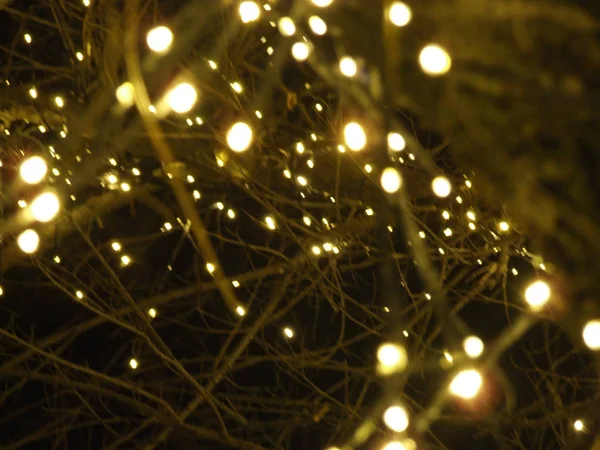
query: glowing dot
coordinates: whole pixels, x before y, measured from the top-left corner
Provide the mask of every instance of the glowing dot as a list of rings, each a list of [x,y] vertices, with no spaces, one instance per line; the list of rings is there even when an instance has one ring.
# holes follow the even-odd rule
[[[234,219],[236,215],[234,210],[230,209],[228,209],[227,214],[227,215],[230,219]]]
[[[131,189],[131,187],[129,183],[123,182],[120,187],[121,187],[121,190],[125,192],[129,192]]]
[[[403,151],[406,146],[405,140],[404,139],[402,135],[396,132],[392,132],[388,134],[387,139],[389,149],[393,151]]]
[[[122,245],[117,241],[115,241],[111,243],[111,245],[112,249],[116,252],[118,252],[122,250]]]
[[[416,443],[411,439],[404,439],[406,440],[398,441],[392,441],[386,444],[382,449],[383,450],[415,450],[416,448]]]
[[[315,6],[320,7],[326,7],[332,4],[333,0],[312,0],[312,2]]]
[[[60,204],[57,196],[51,192],[45,192],[36,197],[31,206],[31,211],[33,216],[37,221],[44,222],[48,222],[54,218],[57,215],[60,208]]]
[[[481,374],[476,369],[467,369],[469,370],[464,370],[458,373],[451,382],[449,388],[451,394],[466,399],[472,399],[478,394],[483,382]]]
[[[294,335],[294,333],[292,329],[288,327],[287,327],[285,328],[284,328],[283,332],[287,338],[292,338]]]
[[[274,219],[270,216],[266,216],[265,218],[265,222],[268,228],[272,230],[275,230],[276,228],[276,224]]]
[[[549,300],[551,293],[549,286],[543,281],[539,280],[534,282],[528,286],[525,292],[525,299],[526,301],[534,311],[540,310],[547,302]]]
[[[171,223],[170,222],[166,222],[164,225],[165,230],[169,231],[172,230],[173,227]]]
[[[385,343],[380,346],[377,351],[377,359],[378,361],[377,372],[382,375],[387,375],[404,370],[408,363],[408,356],[405,348],[397,344],[391,343]]]
[[[135,370],[138,366],[138,363],[136,359],[132,358],[131,360],[130,358],[129,365],[130,367]]]
[[[76,53],[76,57],[79,61],[83,61],[84,57],[83,53],[79,52]]]
[[[38,233],[31,229],[29,229],[24,231],[18,236],[17,241],[19,248],[25,253],[30,254],[35,252],[38,248],[40,240]]]
[[[155,318],[157,314],[157,313],[156,309],[152,308],[151,307],[148,311],[148,315],[152,318]]]
[[[122,255],[121,258],[121,262],[123,266],[128,266],[131,262],[131,258],[127,255]]]
[[[232,284],[235,288],[238,288],[240,285],[239,281],[235,280],[234,281],[233,279]]]
[[[393,3],[390,7],[388,11],[388,16],[391,23],[399,27],[407,25],[410,21],[412,17],[411,11],[407,5],[402,2],[397,1]]]
[[[399,172],[395,168],[389,167],[382,172],[381,178],[381,184],[384,190],[389,193],[394,193],[398,191],[402,185],[402,179]]]
[[[311,218],[307,216],[304,216],[303,218],[303,222],[304,222],[306,226],[310,226],[312,222]]]
[[[111,184],[115,184],[119,181],[118,180],[117,176],[113,174],[109,174],[106,178],[109,183]]]
[[[156,114],[157,112],[156,107],[153,105],[149,105],[148,109],[150,113]]]
[[[451,59],[448,53],[441,47],[437,45],[427,45],[420,53],[419,58],[419,62],[423,71],[427,74],[433,76],[445,74],[451,69]]]
[[[600,350],[600,320],[593,320],[586,323],[583,330],[582,336],[585,343],[591,350]]]
[[[291,47],[292,56],[298,61],[303,61],[307,59],[310,53],[310,47],[308,43],[304,42],[297,42]]]
[[[476,217],[473,211],[468,211],[466,215],[469,220],[474,221],[476,220]]]
[[[45,160],[38,156],[34,156],[29,158],[22,163],[20,167],[20,175],[23,180],[28,184],[35,184],[40,182],[45,176],[47,172],[47,166]]]
[[[163,53],[167,52],[170,48],[173,41],[173,35],[171,31],[168,27],[164,26],[159,26],[150,30],[147,35],[146,39],[148,47],[153,51],[157,53]]]
[[[296,28],[293,20],[289,17],[283,17],[279,20],[278,25],[279,30],[283,36],[291,36],[296,32]]]
[[[441,198],[444,198],[450,195],[452,188],[450,181],[446,177],[442,176],[437,176],[432,182],[432,189],[435,195]]]
[[[211,274],[215,271],[216,268],[214,264],[210,263],[207,263],[206,266],[207,271]]]
[[[476,228],[476,226],[473,222],[469,222],[468,226],[470,230],[471,229],[473,232]]]
[[[498,225],[499,230],[505,232],[509,230],[510,226],[509,225],[506,221],[501,221]]]
[[[193,193],[193,198],[197,200],[201,198],[201,194],[198,190],[194,190]]]
[[[57,106],[57,107],[62,108],[64,107],[65,103],[63,98],[59,96],[56,96],[54,99],[54,101]]]
[[[303,176],[298,176],[297,179],[298,184],[300,184],[302,186],[307,186],[308,182],[308,180]]]
[[[85,7],[89,7],[91,3],[90,0],[82,0],[82,2]]]
[[[311,16],[308,21],[310,27],[313,32],[318,35],[322,35],[326,34],[327,30],[327,26],[325,22],[320,17],[316,16]]]
[[[367,142],[367,138],[365,132],[363,128],[359,123],[355,122],[351,122],[345,125],[343,132],[344,137],[347,147],[354,151],[360,151],[366,146]]]
[[[255,21],[259,19],[260,15],[260,9],[256,2],[252,1],[243,1],[239,6],[239,12],[241,19],[243,23],[247,23]]]
[[[582,431],[584,428],[584,424],[581,420],[577,419],[573,424],[574,429],[577,431]]]
[[[296,151],[300,154],[302,154],[305,150],[304,144],[301,142],[297,142],[296,145]]]
[[[369,216],[375,215],[374,214],[374,213],[373,209],[369,208],[368,207],[365,211],[365,213]]]
[[[227,134],[226,140],[228,145],[230,149],[236,152],[242,152],[247,150],[250,146],[252,142],[253,137],[253,133],[251,127],[247,123],[241,122],[237,122],[230,128]]]
[[[385,424],[392,430],[396,432],[403,432],[408,428],[409,422],[408,414],[405,408],[400,406],[392,406],[387,408],[383,415],[383,419]]]
[[[35,88],[31,88],[29,91],[29,95],[33,98],[35,99],[38,96],[37,91]]]
[[[24,39],[26,42],[26,43],[30,44],[32,42],[32,38],[30,34],[29,35],[28,33],[24,35]]]
[[[238,306],[236,309],[237,314],[240,316],[244,316],[246,313],[245,309],[241,306]]]
[[[171,109],[177,113],[185,113],[191,110],[197,99],[197,91],[190,83],[180,83],[169,92],[167,98],[168,103]]]
[[[321,250],[320,247],[316,246],[313,246],[311,250],[312,250],[312,253],[316,255],[320,255],[321,254]]]
[[[364,167],[366,172],[369,173],[371,173],[373,169],[371,165],[370,164],[366,164]]]
[[[84,295],[82,292],[83,291],[78,290],[77,292],[76,290],[76,297],[79,299],[83,299]]]
[[[482,354],[484,349],[484,345],[482,341],[479,337],[475,336],[468,336],[463,342],[463,347],[467,355],[472,358],[477,358]]]
[[[59,255],[55,255],[53,259],[54,259],[54,260],[57,264],[61,262],[61,259]]]
[[[241,84],[238,82],[235,82],[231,83],[231,85],[232,89],[237,93],[241,93],[243,92],[243,88]]]
[[[358,69],[357,64],[354,58],[347,56],[345,56],[340,59],[339,64],[339,69],[341,74],[347,77],[354,77],[357,73]]]

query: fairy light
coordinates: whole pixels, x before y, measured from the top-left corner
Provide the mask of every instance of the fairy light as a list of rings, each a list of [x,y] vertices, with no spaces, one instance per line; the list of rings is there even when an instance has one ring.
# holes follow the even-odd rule
[[[365,212],[367,216],[371,216],[374,215],[374,212],[372,208],[367,208],[365,211]]]
[[[30,34],[26,33],[24,36],[24,39],[27,44],[31,44],[32,40],[32,38]]]
[[[58,265],[61,261],[61,259],[59,255],[55,255],[53,259],[54,259],[54,260]]]
[[[146,41],[149,48],[153,51],[160,54],[167,52],[170,48],[172,44],[173,40],[173,34],[169,28],[165,26],[159,26],[154,28],[149,31],[146,37]]]
[[[298,184],[300,184],[302,186],[307,186],[308,182],[308,180],[303,176],[298,176],[297,179]]]
[[[131,358],[129,362],[129,366],[134,370],[138,368],[138,362],[135,358]]]
[[[304,216],[303,219],[303,221],[306,226],[310,226],[312,222],[311,218],[307,216]]]
[[[404,370],[408,363],[408,356],[404,347],[394,343],[385,343],[380,346],[377,351],[377,361],[378,359],[377,372],[381,375],[389,375]]]
[[[333,1],[334,0],[312,0],[312,2],[315,6],[320,7],[327,7],[331,5]]]
[[[448,351],[444,351],[444,357],[448,363],[452,364],[454,362],[454,358],[453,357]]]
[[[412,13],[409,7],[402,2],[399,1],[392,3],[388,11],[388,18],[392,24],[398,27],[402,27],[407,25],[410,21],[412,17]]]
[[[291,18],[286,16],[287,17],[282,17],[278,22],[278,28],[281,34],[288,37],[293,35],[296,31],[296,27],[294,22]]]
[[[227,215],[230,219],[234,219],[236,215],[234,210],[230,209],[228,209],[227,214]]]
[[[471,222],[469,222],[468,226],[470,230],[475,231],[476,227],[475,223]]]
[[[84,298],[84,295],[82,291],[78,290],[75,294],[77,298],[81,300],[82,299]]]
[[[432,189],[434,193],[437,197],[444,198],[449,196],[451,192],[452,188],[451,184],[448,178],[444,176],[437,176],[432,182]]]
[[[450,213],[446,210],[445,209],[442,213],[442,216],[445,220],[449,220],[450,218]]]
[[[128,183],[125,182],[121,183],[120,187],[123,192],[127,192],[131,191],[131,185]]]
[[[391,441],[386,444],[381,450],[416,450],[416,443],[411,439],[405,439],[401,441]]]
[[[289,169],[285,169],[283,172],[283,174],[285,177],[286,178],[291,179],[292,175],[290,170]]]
[[[419,231],[419,233],[418,234],[421,239],[425,239],[426,235],[424,231]]]
[[[195,182],[195,178],[191,175],[187,175],[186,179],[188,182],[189,183],[193,183]]]
[[[151,307],[148,311],[148,315],[152,318],[155,318],[157,314],[157,313],[156,309],[152,308]]]
[[[385,424],[392,430],[396,432],[401,432],[405,431],[408,427],[409,423],[409,419],[408,414],[405,408],[401,406],[392,406],[387,408],[383,415],[383,419]]]
[[[304,144],[301,142],[297,142],[296,145],[296,150],[299,154],[303,154],[305,150]]]
[[[312,253],[315,255],[319,255],[321,254],[321,250],[320,247],[316,246],[313,246],[311,249]]]
[[[211,60],[208,60],[208,64],[211,69],[213,70],[217,70],[218,66],[217,63]]]
[[[36,231],[31,229],[27,229],[20,234],[17,239],[18,246],[24,253],[31,254],[37,251],[40,241],[39,235]]]
[[[239,281],[235,280],[234,281],[233,279],[232,284],[235,288],[238,288],[240,285]]]
[[[449,71],[451,67],[451,58],[444,48],[438,45],[430,44],[423,48],[419,55],[419,62],[423,71],[427,74],[433,76],[443,75]]]
[[[193,192],[193,196],[195,200],[199,200],[201,198],[201,194],[198,190],[194,190]]]
[[[274,219],[270,216],[266,216],[265,219],[266,226],[271,230],[275,230],[276,228],[276,224]]]
[[[283,331],[284,335],[288,338],[293,338],[294,334],[293,330],[291,328],[287,327],[285,327]]]
[[[526,288],[525,293],[525,300],[530,306],[532,310],[537,311],[541,309],[547,302],[550,299],[551,293],[549,286],[543,281],[539,280],[532,283]]]
[[[309,57],[310,53],[310,44],[301,41],[294,43],[291,49],[292,55],[297,61],[305,61]]]
[[[120,242],[116,241],[114,241],[111,243],[111,247],[115,252],[119,252],[122,250],[122,246]]]
[[[402,185],[402,179],[399,172],[395,168],[389,167],[382,172],[381,179],[381,184],[384,190],[388,193],[394,193],[398,191]]]
[[[467,355],[471,358],[477,358],[483,353],[484,347],[483,341],[479,337],[475,336],[468,336],[463,342],[463,347]]]
[[[234,82],[230,84],[232,88],[238,94],[243,92],[243,88],[242,85],[238,82]]]
[[[121,258],[121,264],[124,266],[128,266],[132,262],[131,258],[127,255],[122,255]]]
[[[321,36],[326,34],[327,30],[327,26],[324,20],[322,19],[318,16],[311,16],[308,21],[309,25],[309,26],[313,32],[317,35]]]
[[[29,95],[34,99],[36,99],[38,95],[37,91],[33,86],[29,91]]]
[[[83,53],[80,52],[76,52],[76,57],[80,62],[83,61],[84,57]]]
[[[193,107],[197,100],[197,91],[190,83],[185,82],[179,84],[168,93],[167,100],[170,108],[175,112],[180,114],[189,112]]]
[[[446,237],[451,237],[453,233],[452,229],[448,228],[445,228],[443,232]]]
[[[58,214],[60,207],[60,203],[58,197],[53,192],[45,192],[36,197],[31,206],[31,213],[36,220],[40,222],[48,222],[54,218]]]
[[[509,231],[510,227],[508,223],[505,221],[501,221],[498,225],[498,227],[500,231],[505,232]]]
[[[64,100],[62,97],[58,96],[57,95],[54,99],[54,101],[57,107],[59,108],[63,108],[65,104]]]
[[[237,306],[236,311],[239,316],[243,317],[246,313],[245,309],[241,306]]]
[[[373,169],[373,167],[369,164],[365,164],[364,168],[367,173],[371,173]]]
[[[165,222],[164,225],[165,230],[168,231],[172,230],[173,227],[171,223],[169,222]]]
[[[467,218],[471,221],[475,221],[476,219],[475,213],[472,211],[468,211],[466,214]]]
[[[388,148],[393,151],[398,152],[404,150],[406,146],[406,142],[402,135],[396,132],[392,132],[387,135]]]
[[[343,132],[346,145],[350,150],[357,151],[363,150],[367,143],[367,138],[365,132],[363,128],[359,123],[355,122],[351,122],[345,125]]]
[[[251,128],[247,123],[243,122],[237,122],[230,128],[228,132],[226,137],[227,143],[230,149],[236,152],[242,152],[248,150],[252,142],[253,136],[253,132]]]
[[[340,59],[339,64],[339,70],[342,75],[350,78],[356,76],[358,69],[355,59],[349,56],[345,56]]]
[[[20,167],[20,175],[23,181],[28,184],[36,184],[40,182],[46,175],[47,171],[47,167],[46,163],[43,158],[38,156],[34,156],[29,158],[22,163]]]
[[[573,425],[574,429],[579,432],[584,430],[585,427],[583,421],[579,419],[573,423]]]
[[[249,23],[258,20],[260,16],[260,9],[257,3],[253,1],[242,1],[239,6],[239,14],[243,23]]]
[[[482,377],[479,371],[475,369],[467,369],[460,372],[454,377],[449,386],[449,390],[451,394],[464,399],[472,399],[478,394],[483,382]]]
[[[90,0],[82,0],[82,2],[85,7],[89,7],[91,3]]]
[[[206,263],[206,267],[207,271],[211,274],[213,274],[216,268],[216,266],[212,263],[208,262],[210,263]]]
[[[586,323],[583,329],[582,335],[584,342],[589,349],[593,350],[600,350],[600,320],[591,320]]]

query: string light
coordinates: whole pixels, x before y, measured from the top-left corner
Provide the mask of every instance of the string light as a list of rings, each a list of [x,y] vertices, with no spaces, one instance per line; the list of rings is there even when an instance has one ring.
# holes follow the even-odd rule
[[[404,370],[408,363],[408,356],[404,347],[393,343],[385,343],[380,346],[377,351],[377,361],[378,359],[377,372],[381,375],[389,375]]]
[[[136,359],[132,358],[129,362],[129,366],[134,370],[138,368],[138,361]]]
[[[387,135],[388,148],[393,151],[398,152],[404,150],[406,146],[405,140],[402,135],[396,132],[392,132]]]
[[[284,328],[283,332],[287,338],[292,338],[294,335],[294,333],[292,329],[288,327],[287,327],[285,328]]]
[[[234,281],[233,279],[232,284],[235,288],[238,288],[240,285],[239,281],[235,280]]]
[[[245,309],[241,306],[237,306],[236,311],[239,316],[244,316],[246,313]]]
[[[357,73],[358,69],[356,61],[351,56],[345,56],[340,59],[339,64],[339,69],[341,74],[347,77],[354,77]]]
[[[37,92],[37,91],[33,86],[29,91],[29,95],[34,99],[36,99],[38,95]]]
[[[574,429],[579,432],[584,430],[584,425],[583,421],[578,419],[573,424]]]
[[[175,112],[180,114],[189,112],[193,107],[197,100],[197,90],[190,84],[185,82],[179,84],[168,93],[167,101],[171,109]]]
[[[451,59],[448,53],[441,46],[430,44],[423,48],[419,56],[419,62],[423,71],[427,74],[433,76],[443,75],[449,71],[451,67]]]
[[[242,85],[238,82],[234,82],[230,84],[232,88],[238,94],[243,92],[243,88]]]
[[[296,27],[293,20],[289,17],[285,16],[287,17],[282,17],[278,22],[278,28],[282,35],[288,37],[293,35],[296,31]]]
[[[32,40],[32,38],[30,34],[26,33],[24,36],[24,39],[27,44],[31,44]]]
[[[115,93],[117,100],[122,107],[128,108],[134,105],[135,101],[135,92],[133,84],[130,82],[125,82],[116,89]]]
[[[62,97],[58,96],[57,95],[54,99],[54,101],[58,108],[63,108],[65,104],[64,100]]]
[[[321,36],[322,35],[326,34],[327,30],[327,26],[325,22],[320,17],[316,16],[311,16],[308,21],[309,25],[309,26],[314,33]]]
[[[432,189],[435,195],[441,198],[444,198],[449,196],[451,192],[452,188],[450,181],[446,177],[442,176],[437,176],[432,182]]]
[[[467,369],[458,373],[451,382],[449,388],[451,394],[466,399],[472,399],[477,395],[482,385],[483,380],[479,371],[472,369]]]
[[[259,19],[260,15],[260,9],[257,3],[253,1],[242,1],[239,6],[239,12],[241,19],[243,23],[247,23],[255,21]]]
[[[392,441],[386,444],[382,449],[383,450],[415,450],[416,448],[416,444],[413,440],[409,439],[404,439],[406,440],[398,441]]]
[[[389,167],[382,172],[381,178],[381,184],[384,190],[389,193],[394,193],[398,191],[402,185],[402,179],[399,172],[395,168]]]
[[[508,231],[510,227],[508,223],[505,221],[501,221],[498,225],[499,230],[503,232],[504,232]]]
[[[127,255],[122,255],[121,258],[121,264],[124,266],[128,266],[131,262],[131,258]]]
[[[37,251],[39,245],[40,239],[38,234],[35,230],[27,229],[18,236],[17,241],[19,247],[24,253],[31,254]]]
[[[484,347],[483,341],[479,337],[475,336],[468,336],[463,342],[463,347],[467,355],[471,358],[477,358],[483,353]]]
[[[350,150],[357,151],[363,150],[367,143],[367,138],[363,128],[359,123],[355,122],[351,122],[345,125],[343,132],[346,145]]]
[[[310,47],[308,43],[300,41],[295,43],[291,48],[292,56],[298,61],[305,61],[308,57],[310,53]]]
[[[228,145],[230,149],[236,152],[242,152],[247,150],[250,146],[252,142],[253,137],[253,133],[251,127],[247,123],[243,122],[237,122],[230,128],[227,134],[226,140]]]
[[[115,241],[111,243],[111,245],[112,249],[116,252],[118,252],[122,250],[122,245],[117,241]]]
[[[600,350],[600,320],[591,320],[584,325],[582,336],[585,344],[592,350]]]
[[[148,311],[148,315],[152,318],[155,318],[157,314],[157,313],[156,309],[152,308],[151,307]]]
[[[153,51],[160,54],[167,52],[170,48],[172,44],[173,40],[173,35],[171,31],[168,27],[164,26],[159,26],[150,30],[147,35],[146,39],[148,47]]]
[[[388,11],[388,17],[391,23],[398,27],[402,27],[407,25],[410,21],[412,17],[412,13],[410,9],[407,5],[402,2],[397,1],[397,2],[392,3]]]
[[[275,230],[276,228],[276,224],[274,219],[270,216],[266,216],[265,218],[265,222],[267,226],[270,230]]]
[[[312,0],[312,2],[315,6],[320,7],[326,7],[331,5],[333,1],[334,0]]]
[[[57,215],[60,208],[60,203],[56,194],[49,192],[45,192],[35,198],[31,205],[31,211],[34,218],[40,222],[48,222],[54,218]]]
[[[77,298],[81,300],[82,299],[84,298],[84,293],[83,295],[82,291],[78,290],[75,294]]]
[[[23,180],[28,184],[36,184],[40,182],[46,175],[47,171],[47,167],[46,163],[44,159],[38,156],[34,156],[29,158],[22,163],[20,167],[20,175]]]
[[[539,280],[530,284],[527,288],[525,292],[525,299],[532,309],[532,310],[537,311],[541,309],[547,302],[550,298],[551,292],[549,286],[543,281]]]
[[[409,419],[408,414],[405,408],[401,406],[392,406],[387,408],[383,416],[384,423],[392,430],[396,432],[401,432],[405,431],[408,427],[409,423]]]

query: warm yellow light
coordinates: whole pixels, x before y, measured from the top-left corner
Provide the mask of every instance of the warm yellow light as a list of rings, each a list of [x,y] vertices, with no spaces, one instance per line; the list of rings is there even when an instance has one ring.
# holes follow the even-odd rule
[[[79,52],[76,53],[76,57],[79,61],[83,61],[84,57],[83,53]]]
[[[85,7],[89,7],[91,3],[90,0],[82,0],[82,2]]]
[[[411,21],[412,15],[410,8],[403,2],[399,1],[392,3],[388,11],[388,17],[391,23],[399,27],[405,26]]]
[[[402,185],[402,179],[400,174],[395,168],[389,167],[382,172],[381,179],[381,184],[384,190],[389,193],[394,193],[398,191]]]
[[[238,306],[236,309],[237,314],[240,316],[244,316],[246,313],[245,309],[241,306]]]
[[[321,248],[317,246],[313,246],[311,250],[314,255],[320,255],[321,253]]]
[[[326,7],[331,5],[333,1],[334,0],[312,0],[312,2],[315,6],[320,7]]]
[[[291,49],[292,55],[297,61],[303,61],[307,59],[310,53],[310,44],[301,41],[294,43]]]
[[[427,74],[433,76],[442,75],[448,72],[451,67],[451,59],[446,50],[439,46],[431,44],[426,46],[421,52],[419,56],[419,62],[423,71]]]
[[[121,190],[125,192],[129,192],[131,189],[131,187],[129,183],[123,182],[120,187],[121,187]]]
[[[251,127],[247,123],[243,122],[237,122],[230,128],[227,134],[226,140],[228,145],[230,149],[236,152],[242,152],[247,150],[250,146],[252,142],[253,137],[253,133]]]
[[[236,215],[234,210],[230,209],[228,209],[227,214],[227,215],[230,219],[234,219]]]
[[[584,325],[582,336],[585,344],[592,350],[600,350],[600,320],[591,320]]]
[[[232,89],[237,93],[241,93],[243,92],[243,88],[241,84],[238,82],[235,82],[231,83],[231,85]]]
[[[543,281],[539,280],[530,284],[527,288],[525,292],[525,299],[532,309],[536,311],[539,310],[546,304],[550,297],[551,293],[549,286]]]
[[[260,15],[260,9],[258,5],[255,1],[243,1],[239,6],[239,12],[242,22],[247,23],[255,21],[259,19]]]
[[[416,448],[416,443],[411,439],[405,439],[401,441],[391,441],[386,444],[382,449],[383,450],[415,450]]]
[[[24,36],[24,41],[25,39],[26,43],[30,44],[32,42],[32,38],[30,34],[26,33]]]
[[[157,313],[156,309],[152,308],[151,307],[148,311],[148,315],[152,318],[155,318],[157,314]]]
[[[476,336],[468,336],[463,342],[463,347],[467,355],[472,358],[476,358],[480,356],[483,352],[484,348],[484,344],[480,338]]]
[[[238,288],[240,285],[239,281],[235,280],[234,281],[233,279],[232,284],[235,288]]]
[[[472,211],[468,211],[466,214],[467,218],[471,221],[475,221],[476,219],[475,213]]]
[[[138,366],[138,363],[136,359],[132,358],[129,362],[130,367],[135,370]]]
[[[314,33],[318,35],[322,35],[326,34],[327,30],[327,26],[325,22],[320,17],[316,16],[311,16],[308,21],[309,25],[309,26]]]
[[[345,125],[343,132],[345,141],[347,147],[354,151],[358,151],[363,150],[367,143],[367,138],[365,132],[363,128],[359,123],[355,122],[351,122]]]
[[[35,99],[38,96],[37,91],[35,88],[31,88],[29,91],[30,96]]]
[[[173,41],[173,35],[171,31],[168,27],[164,26],[159,26],[154,28],[149,31],[146,38],[148,47],[153,51],[157,53],[163,53],[167,52],[170,48]]]
[[[121,251],[122,247],[122,246],[119,242],[115,241],[111,243],[111,246],[114,251],[117,252]]]
[[[57,106],[57,107],[62,108],[64,107],[65,103],[63,98],[59,96],[56,96],[54,99],[54,101]]]
[[[31,206],[31,211],[33,216],[37,221],[44,222],[48,222],[51,220],[57,215],[60,208],[60,204],[57,195],[51,192],[45,192],[36,197]]]
[[[81,300],[82,298],[83,300],[84,294],[81,292],[83,291],[78,290],[75,294],[77,298]]]
[[[393,151],[403,151],[406,145],[405,141],[402,135],[396,132],[392,132],[388,134],[387,139],[389,149]]]
[[[296,32],[296,28],[294,22],[291,18],[286,16],[281,18],[278,23],[278,27],[282,35],[287,36],[291,36]]]
[[[577,419],[573,424],[574,429],[577,431],[583,431],[585,427],[584,428],[584,424],[581,420]]]
[[[266,216],[265,218],[265,222],[268,228],[272,230],[275,230],[276,228],[276,224],[274,219],[270,216]]]
[[[197,90],[190,84],[185,82],[179,84],[168,93],[167,102],[172,110],[177,113],[185,113],[190,111],[193,107],[197,100]]]
[[[207,271],[211,274],[215,272],[216,266],[212,263],[207,263],[206,266]]]
[[[405,408],[401,406],[391,406],[384,412],[383,419],[385,424],[392,430],[396,432],[401,432],[405,431],[408,427],[409,423],[409,419],[408,414]]]
[[[432,182],[432,189],[434,193],[437,197],[444,198],[450,195],[452,188],[451,184],[448,178],[444,176],[437,176]]]
[[[115,93],[117,100],[122,107],[128,108],[134,105],[135,101],[135,92],[133,84],[130,82],[125,82],[117,88]]]
[[[297,142],[296,145],[296,151],[300,154],[302,154],[305,150],[304,144],[301,142]]]
[[[452,236],[453,232],[452,229],[448,228],[444,229],[444,235],[448,237]]]
[[[357,74],[358,68],[357,64],[354,58],[347,56],[345,56],[340,59],[339,65],[339,69],[341,74],[347,77],[353,77]]]
[[[29,229],[24,231],[18,236],[17,241],[19,248],[25,253],[29,254],[33,253],[38,249],[40,240],[38,233],[35,230]]]
[[[294,333],[292,329],[288,327],[285,327],[283,331],[284,333],[287,338],[292,338],[294,335]]]
[[[505,232],[509,230],[510,226],[509,225],[506,221],[501,221],[498,225],[499,230]]]
[[[127,255],[122,255],[121,258],[121,262],[123,266],[128,266],[131,262],[131,258]]]
[[[45,176],[47,172],[47,167],[46,163],[43,158],[38,156],[34,156],[29,158],[22,163],[20,167],[20,175],[23,180],[24,181],[29,184],[36,184],[40,182]]]
[[[483,382],[481,374],[476,369],[467,369],[458,373],[451,382],[449,388],[451,394],[466,399],[472,399],[478,394]]]
[[[385,343],[380,346],[377,351],[377,357],[378,363],[377,368],[377,372],[382,375],[387,375],[404,370],[406,368],[408,361],[408,356],[404,347],[393,343]]]

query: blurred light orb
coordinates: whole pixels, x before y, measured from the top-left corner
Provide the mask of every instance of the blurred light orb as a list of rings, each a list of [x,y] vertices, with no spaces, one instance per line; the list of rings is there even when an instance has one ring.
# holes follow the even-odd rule
[[[48,222],[54,218],[58,214],[60,207],[60,203],[56,194],[48,191],[37,196],[31,205],[31,211],[34,218],[40,222]]]
[[[292,36],[296,31],[296,27],[293,20],[289,17],[286,16],[281,18],[278,23],[278,27],[280,32],[283,36]]]
[[[396,432],[401,432],[405,431],[408,427],[409,423],[409,419],[408,414],[405,408],[401,406],[392,406],[387,408],[383,416],[384,423],[392,430]]]
[[[315,6],[320,7],[325,7],[330,6],[333,2],[333,0],[312,0],[312,2]]]
[[[583,421],[582,421],[578,419],[573,424],[574,429],[577,431],[583,431],[584,427],[585,429],[584,425]]]
[[[259,19],[260,15],[260,8],[255,1],[243,1],[239,6],[239,12],[241,19],[243,23],[247,23],[255,21]]]
[[[347,147],[354,151],[358,151],[363,150],[367,143],[367,138],[365,132],[363,128],[359,123],[355,122],[350,122],[345,126],[343,131],[344,137]]]
[[[395,168],[389,167],[382,172],[381,179],[381,184],[384,190],[389,193],[395,193],[401,188],[402,184],[402,179],[400,173]]]
[[[444,176],[437,176],[432,182],[432,189],[434,193],[437,197],[444,198],[449,196],[452,190],[451,184],[448,178]]]
[[[386,444],[382,449],[383,450],[415,450],[416,448],[416,443],[411,439],[404,439],[406,440],[398,441],[392,441]]]
[[[586,323],[583,329],[582,336],[585,344],[592,350],[600,350],[600,320],[591,320]]]
[[[478,394],[483,382],[481,374],[476,369],[467,369],[469,370],[464,370],[458,373],[451,382],[449,388],[451,394],[466,399],[472,399]]]
[[[403,150],[406,146],[406,142],[402,135],[396,132],[390,132],[387,137],[388,146],[390,150],[398,152]]]
[[[354,58],[347,56],[340,58],[339,67],[340,72],[343,76],[350,77],[354,77],[358,71],[358,67],[356,62]]]
[[[173,40],[173,35],[171,31],[168,27],[164,26],[159,26],[150,30],[147,35],[146,39],[148,47],[153,51],[157,53],[163,53],[167,52],[170,48],[172,44]]]
[[[509,224],[505,221],[501,221],[498,225],[500,231],[505,232],[509,230],[510,228]]]
[[[197,90],[190,84],[185,82],[177,85],[168,93],[167,100],[170,107],[175,113],[185,113],[190,111],[193,107],[197,100]]]
[[[475,336],[468,336],[463,342],[463,347],[467,355],[472,358],[477,358],[483,353],[484,347],[483,341],[479,337]]]
[[[17,241],[19,247],[24,253],[31,254],[35,252],[38,249],[40,240],[38,233],[34,230],[30,229],[27,229],[18,236]]]
[[[427,74],[433,76],[443,75],[449,71],[451,67],[451,59],[448,53],[441,46],[430,44],[423,48],[419,56],[419,62],[423,71]]]
[[[236,122],[230,129],[227,134],[226,140],[228,145],[230,149],[236,152],[242,152],[247,150],[250,146],[252,142],[253,137],[253,133],[251,127],[247,123],[243,122]]]
[[[540,310],[547,302],[550,298],[551,293],[550,288],[544,281],[539,280],[532,283],[526,288],[525,295],[525,299],[526,301],[534,311]]]
[[[132,358],[129,362],[130,367],[135,370],[138,366],[138,363],[136,359]]]
[[[36,184],[40,182],[45,176],[47,172],[47,167],[46,163],[44,159],[38,156],[34,156],[29,158],[22,163],[20,167],[20,175],[24,182],[28,184]]]
[[[326,34],[327,30],[327,26],[324,20],[317,16],[311,16],[308,21],[309,25],[309,26],[313,32],[317,35],[321,36]]]
[[[398,1],[391,4],[388,13],[388,17],[391,23],[396,26],[401,27],[406,26],[410,21],[412,17],[412,13],[409,7],[403,2]]]
[[[404,347],[400,345],[392,343],[385,343],[380,346],[377,351],[377,355],[378,365],[377,370],[380,375],[387,375],[404,370],[408,363],[408,356]]]
[[[308,57],[310,53],[310,44],[301,41],[294,43],[291,49],[292,55],[297,61],[305,61]]]
[[[135,103],[135,92],[133,84],[130,82],[125,82],[117,88],[115,93],[117,100],[122,107],[127,108],[133,106]]]

